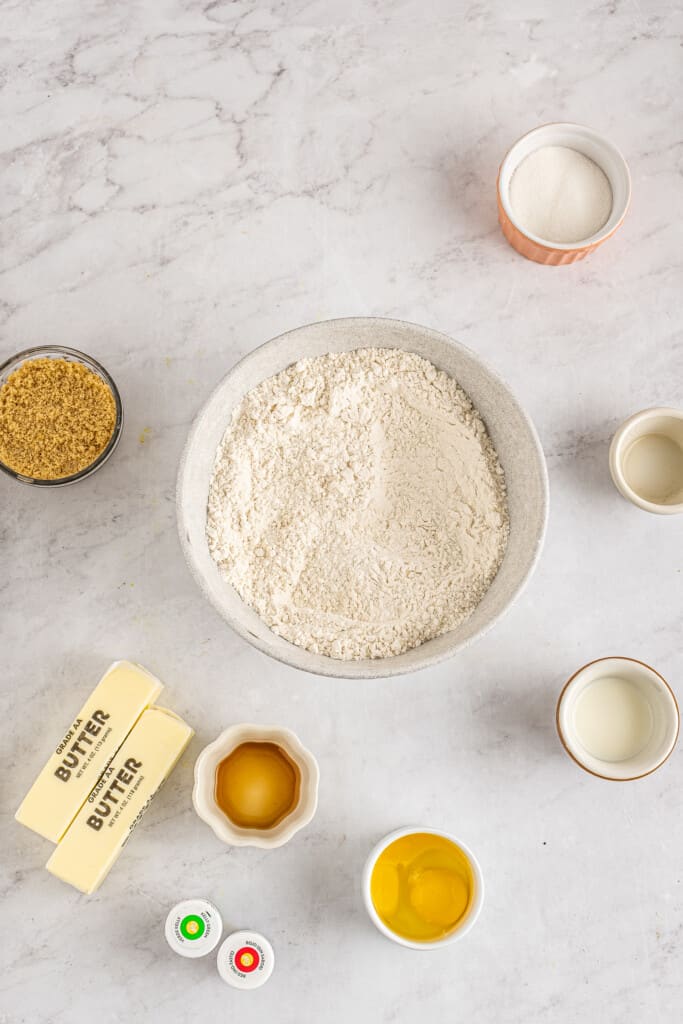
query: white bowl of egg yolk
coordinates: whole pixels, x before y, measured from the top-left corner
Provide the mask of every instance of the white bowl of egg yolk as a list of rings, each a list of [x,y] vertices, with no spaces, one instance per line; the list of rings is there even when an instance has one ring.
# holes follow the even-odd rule
[[[391,832],[374,847],[365,864],[362,881],[363,898],[370,918],[379,931],[394,942],[412,949],[436,949],[464,937],[474,925],[481,911],[484,898],[483,875],[475,856],[465,844],[450,834],[431,828],[406,827]]]

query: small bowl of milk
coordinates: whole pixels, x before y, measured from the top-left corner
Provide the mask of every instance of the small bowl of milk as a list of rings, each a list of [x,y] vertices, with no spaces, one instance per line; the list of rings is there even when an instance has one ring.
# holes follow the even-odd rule
[[[670,686],[658,672],[638,660],[622,657],[609,657],[593,661],[577,671],[566,683],[558,700],[556,721],[559,737],[568,755],[586,771],[601,778],[617,781],[628,781],[643,777],[658,769],[670,755],[678,737],[680,721],[678,705]]]

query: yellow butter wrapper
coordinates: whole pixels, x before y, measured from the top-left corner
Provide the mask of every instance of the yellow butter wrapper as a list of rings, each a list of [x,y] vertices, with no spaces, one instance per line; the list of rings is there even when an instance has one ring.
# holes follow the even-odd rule
[[[126,661],[118,661],[108,669],[65,734],[28,793],[15,815],[17,821],[55,843],[63,836],[101,775],[144,710],[154,702],[163,689],[163,683],[139,665]]]
[[[47,862],[47,870],[86,894],[92,894],[106,877],[145,810],[181,756],[195,732],[180,718],[166,709],[153,707],[145,710]]]

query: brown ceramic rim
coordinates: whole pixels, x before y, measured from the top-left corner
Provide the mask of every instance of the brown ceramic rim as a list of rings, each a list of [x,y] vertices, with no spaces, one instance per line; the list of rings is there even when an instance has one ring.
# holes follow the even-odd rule
[[[589,774],[607,781],[621,782],[634,781],[645,777],[656,771],[668,760],[676,746],[680,729],[680,710],[674,692],[669,684],[660,673],[646,663],[636,659],[618,655],[612,655],[599,658],[585,664],[575,672],[564,685],[558,699],[556,707],[556,729],[561,743],[569,757],[583,770]],[[648,771],[639,775],[621,778],[601,774],[585,766],[570,750],[565,740],[560,724],[559,712],[566,690],[578,675],[591,666],[607,660],[619,660],[626,661],[643,666],[657,676],[668,690],[673,700],[676,711],[677,721],[676,731],[671,748],[664,758]]]
[[[530,237],[522,226],[504,209],[500,189],[500,176],[503,165],[511,152],[524,138],[542,128],[558,126],[562,124],[574,124],[574,122],[544,122],[520,136],[508,149],[504,155],[499,166],[496,185],[499,219],[504,228],[503,218],[510,224],[512,237],[504,230],[505,239],[524,256],[528,254],[518,248],[513,239],[515,235],[521,236],[528,246],[536,248],[550,257],[565,257],[565,263],[576,262],[595,250],[612,236],[622,224],[630,207],[631,199],[631,182],[630,171],[623,155],[629,182],[629,192],[625,208],[619,220],[609,232],[588,243],[584,241],[560,249],[550,244]]]

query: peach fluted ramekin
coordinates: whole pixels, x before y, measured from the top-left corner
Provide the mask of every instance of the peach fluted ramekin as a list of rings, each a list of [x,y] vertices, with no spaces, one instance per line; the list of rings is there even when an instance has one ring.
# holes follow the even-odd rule
[[[500,166],[497,182],[498,216],[502,231],[509,244],[523,256],[535,262],[551,266],[567,265],[581,260],[611,237],[622,223],[629,207],[631,191],[630,174],[625,160],[617,148],[596,131],[585,126],[569,123],[552,123],[538,127],[520,138],[507,153]],[[509,192],[510,181],[517,167],[530,153],[543,146],[565,146],[581,152],[600,166],[610,182],[613,198],[611,214],[605,224],[593,236],[574,243],[557,243],[539,238],[516,220],[510,203]]]

